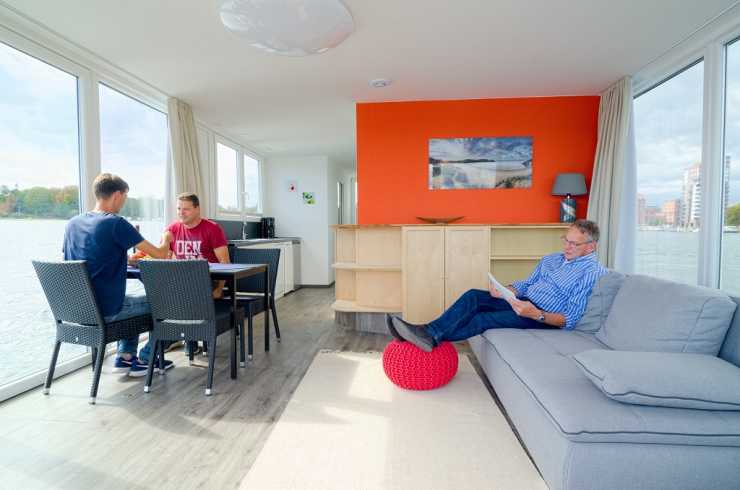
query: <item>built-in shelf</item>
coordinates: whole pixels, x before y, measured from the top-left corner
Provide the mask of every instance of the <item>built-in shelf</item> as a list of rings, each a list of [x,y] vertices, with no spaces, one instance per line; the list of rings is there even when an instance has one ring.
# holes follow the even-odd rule
[[[332,267],[336,269],[348,270],[369,271],[378,271],[397,272],[401,271],[401,265],[362,265],[354,263],[343,262],[333,263]]]
[[[537,263],[543,256],[562,249],[561,237],[569,225],[560,223],[490,224],[467,224],[460,225],[335,225],[335,262],[332,266],[335,273],[335,311],[350,313],[403,313],[405,317],[422,321],[439,316],[438,305],[452,301],[467,289],[486,287],[486,268],[500,281],[506,284],[529,276]],[[403,243],[413,235],[416,245],[408,246]],[[476,273],[471,274],[467,272],[474,260]],[[426,260],[429,253],[440,260]],[[442,270],[429,271],[441,264]],[[438,297],[441,290],[443,295],[441,304]]]
[[[336,311],[347,312],[385,313],[397,313],[402,311],[401,305],[388,307],[378,307],[359,305],[354,301],[344,300],[337,300],[332,304],[332,308]]]
[[[491,255],[491,260],[534,260],[539,261],[542,257],[542,255]]]
[[[516,230],[529,229],[535,229],[539,230],[544,229],[566,229],[571,225],[568,223],[552,223],[550,224],[527,224],[517,225],[513,224],[509,225],[491,225],[491,228],[495,230],[508,229]]]

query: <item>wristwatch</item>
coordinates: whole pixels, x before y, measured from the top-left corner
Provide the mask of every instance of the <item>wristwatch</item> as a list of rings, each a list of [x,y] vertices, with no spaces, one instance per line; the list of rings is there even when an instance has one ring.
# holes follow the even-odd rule
[[[544,312],[540,311],[540,313],[539,317],[536,318],[537,321],[543,323],[545,322],[545,317]]]

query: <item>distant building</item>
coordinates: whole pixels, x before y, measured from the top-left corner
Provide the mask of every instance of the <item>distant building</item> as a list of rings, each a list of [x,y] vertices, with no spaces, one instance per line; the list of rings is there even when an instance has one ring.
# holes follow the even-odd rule
[[[731,159],[731,155],[726,155],[725,157],[723,177],[723,199],[723,210],[725,210],[729,207],[730,187],[730,179]]]
[[[640,226],[647,224],[646,217],[646,199],[644,195],[638,193],[637,198],[637,224]]]
[[[701,182],[696,182],[692,191],[692,199],[690,204],[689,221],[688,226],[692,228],[698,228],[700,223],[701,215]]]
[[[697,227],[700,215],[701,203],[701,189],[700,185],[701,173],[701,163],[699,162],[687,168],[684,173],[682,197],[681,202],[681,217],[680,222],[682,227]]]
[[[645,211],[645,224],[652,226],[662,225],[664,223],[662,209],[657,206],[646,206]]]
[[[701,183],[701,163],[696,163],[685,170],[684,175],[682,196],[680,225],[685,227],[694,228],[699,227],[701,215],[702,202]],[[723,209],[725,210],[729,207],[730,189],[730,181],[731,155],[726,155],[724,160],[723,177]]]
[[[662,216],[664,224],[670,226],[680,226],[681,210],[681,199],[675,199],[663,203],[662,208]]]

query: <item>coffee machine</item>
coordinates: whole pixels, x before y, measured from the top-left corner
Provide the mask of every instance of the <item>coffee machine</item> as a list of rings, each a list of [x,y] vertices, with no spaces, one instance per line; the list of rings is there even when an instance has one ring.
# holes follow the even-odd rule
[[[275,238],[275,219],[272,217],[262,217],[261,220],[261,238]]]

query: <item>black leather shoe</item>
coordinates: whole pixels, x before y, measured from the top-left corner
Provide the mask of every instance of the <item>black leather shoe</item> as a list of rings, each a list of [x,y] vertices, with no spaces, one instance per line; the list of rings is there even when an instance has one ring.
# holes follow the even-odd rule
[[[392,322],[398,334],[406,340],[422,350],[426,352],[431,352],[435,346],[436,342],[422,327],[412,325],[397,317],[392,317]]]
[[[385,319],[386,324],[388,329],[390,333],[394,338],[396,340],[400,342],[405,342],[405,340],[393,326],[392,317],[390,314],[386,314]]]

